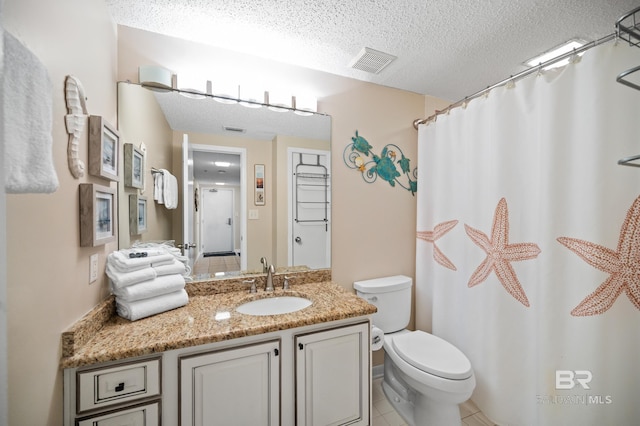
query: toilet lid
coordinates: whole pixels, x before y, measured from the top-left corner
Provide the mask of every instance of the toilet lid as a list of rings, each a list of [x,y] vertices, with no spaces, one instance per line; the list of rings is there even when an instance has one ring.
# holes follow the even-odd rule
[[[393,347],[401,358],[412,366],[430,374],[444,378],[461,380],[470,377],[472,373],[470,361],[467,358],[460,350],[448,342],[434,335],[421,331],[415,331],[392,337]]]

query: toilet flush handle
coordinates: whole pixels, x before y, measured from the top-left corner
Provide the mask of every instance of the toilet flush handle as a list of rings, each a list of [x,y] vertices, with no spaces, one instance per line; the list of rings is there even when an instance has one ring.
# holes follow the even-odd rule
[[[367,300],[373,302],[377,302],[378,299],[377,296],[375,296],[367,298]]]

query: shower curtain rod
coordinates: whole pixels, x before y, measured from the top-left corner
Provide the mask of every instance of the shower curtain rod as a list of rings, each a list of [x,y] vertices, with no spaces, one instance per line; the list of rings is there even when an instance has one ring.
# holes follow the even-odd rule
[[[571,51],[539,64],[533,67],[514,75],[462,99],[451,104],[442,110],[436,110],[435,114],[425,118],[413,120],[413,127],[417,130],[419,125],[428,123],[436,120],[438,115],[444,114],[448,112],[452,109],[481,96],[495,88],[502,86],[512,81],[515,81],[536,72],[540,72],[543,68],[582,52],[618,37],[618,33],[613,33],[600,39],[590,42],[579,48],[575,48]]]

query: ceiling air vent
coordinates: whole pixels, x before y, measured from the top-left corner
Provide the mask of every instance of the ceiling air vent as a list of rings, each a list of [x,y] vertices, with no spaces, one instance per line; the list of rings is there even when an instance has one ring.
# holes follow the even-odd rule
[[[239,127],[223,126],[223,129],[226,131],[240,133],[245,133],[246,131],[246,129],[240,128]]]
[[[375,74],[380,72],[396,58],[395,56],[369,48],[364,47],[356,57],[350,62],[349,66],[352,68]]]

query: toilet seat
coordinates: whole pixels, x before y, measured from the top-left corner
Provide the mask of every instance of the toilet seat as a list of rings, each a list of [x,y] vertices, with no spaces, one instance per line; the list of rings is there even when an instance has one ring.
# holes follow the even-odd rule
[[[447,379],[460,380],[469,378],[472,374],[471,364],[465,355],[457,348],[448,342],[434,335],[418,330],[393,336],[392,343],[393,347],[399,356],[406,362],[416,368],[433,375]]]

